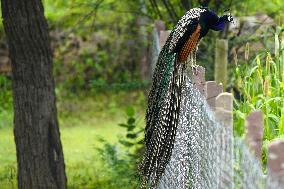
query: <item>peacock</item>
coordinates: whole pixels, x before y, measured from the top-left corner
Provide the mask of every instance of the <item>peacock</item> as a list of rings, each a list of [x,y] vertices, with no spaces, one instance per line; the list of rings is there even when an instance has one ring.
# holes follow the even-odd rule
[[[155,188],[165,170],[167,163],[169,162],[174,144],[178,123],[182,97],[181,93],[185,80],[186,69],[190,66],[195,69],[196,63],[196,52],[199,41],[208,33],[210,29],[216,31],[220,31],[224,30],[226,24],[233,21],[233,17],[229,14],[226,14],[220,17],[212,10],[207,7],[199,7],[188,10],[182,18],[178,22],[170,34],[166,42],[159,55],[156,66],[153,78],[153,82],[148,99],[148,107],[146,113],[145,142],[145,154],[139,168],[142,176],[142,188]]]

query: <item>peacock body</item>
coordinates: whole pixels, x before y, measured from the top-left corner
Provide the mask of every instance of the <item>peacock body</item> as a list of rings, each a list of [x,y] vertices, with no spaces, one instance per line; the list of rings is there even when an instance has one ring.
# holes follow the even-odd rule
[[[206,35],[210,29],[218,31],[223,30],[226,22],[231,22],[233,18],[229,15],[226,15],[219,17],[212,11],[206,7],[192,8],[181,18],[170,34],[166,42],[159,55],[153,78],[153,83],[149,94],[148,103],[148,108],[146,114],[145,143],[145,154],[142,162],[140,166],[140,170],[143,178],[142,181],[142,187],[151,188],[155,188],[165,170],[166,166],[170,159],[175,139],[181,106],[182,97],[181,92],[184,84],[186,71],[189,65],[194,65],[197,47],[200,39]]]

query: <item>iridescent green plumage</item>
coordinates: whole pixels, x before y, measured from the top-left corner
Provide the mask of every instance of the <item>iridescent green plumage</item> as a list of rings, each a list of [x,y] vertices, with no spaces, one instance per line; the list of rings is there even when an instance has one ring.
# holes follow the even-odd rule
[[[155,71],[152,88],[149,94],[149,100],[146,118],[145,140],[146,146],[146,150],[144,159],[140,169],[144,178],[144,185],[150,188],[156,186],[159,179],[164,171],[166,165],[170,158],[172,149],[174,144],[175,133],[178,122],[178,114],[180,105],[181,89],[183,78],[182,74],[186,64],[179,64],[175,53],[169,53],[169,45],[172,34],[171,34],[168,39],[160,54]],[[151,182],[148,182],[150,178]]]

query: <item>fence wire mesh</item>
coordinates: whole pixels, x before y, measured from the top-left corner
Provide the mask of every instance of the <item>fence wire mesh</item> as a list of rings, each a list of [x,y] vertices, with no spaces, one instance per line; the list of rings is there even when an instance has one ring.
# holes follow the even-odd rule
[[[262,167],[260,163],[249,150],[247,146],[242,139],[233,137],[232,128],[222,124],[217,121],[214,114],[208,106],[204,97],[194,87],[189,76],[191,74],[185,74],[186,80],[182,93],[182,104],[180,112],[179,123],[176,135],[175,142],[170,161],[167,165],[165,172],[160,180],[157,188],[160,189],[237,189],[280,189],[284,188],[280,183],[278,177],[268,177],[263,174]]]

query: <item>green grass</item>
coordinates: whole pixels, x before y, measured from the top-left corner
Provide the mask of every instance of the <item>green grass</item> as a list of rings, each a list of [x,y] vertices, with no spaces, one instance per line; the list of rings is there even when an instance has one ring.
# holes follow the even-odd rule
[[[95,171],[100,172],[103,166],[98,153],[94,148],[101,147],[101,143],[97,139],[100,137],[106,138],[110,142],[115,143],[117,140],[117,135],[122,134],[123,130],[116,126],[116,122],[110,122],[101,127],[99,126],[84,126],[84,125],[72,127],[71,128],[65,127],[61,128],[61,137],[65,158],[66,167],[70,185],[76,187],[77,185],[88,184],[86,183],[80,183],[80,177],[84,177],[87,175],[96,175]],[[10,185],[9,176],[11,176],[14,183],[15,181],[14,175],[9,175],[11,170],[14,172],[16,161],[15,147],[13,137],[13,132],[11,127],[0,130],[0,160],[1,164],[0,169],[0,185]]]
[[[65,99],[59,97],[58,104],[61,138],[63,146],[69,188],[74,189],[98,188],[107,189],[110,182],[111,176],[105,173],[106,166],[102,161],[99,153],[97,149],[103,145],[98,139],[103,138],[109,143],[117,143],[120,136],[125,135],[125,129],[117,125],[124,122],[126,117],[124,111],[127,106],[132,105],[140,112],[140,120],[143,120],[144,114],[143,108],[144,104],[144,96],[140,93],[119,93],[117,94],[109,94],[99,95],[95,97],[74,97]],[[0,183],[1,189],[9,189],[16,188],[16,157],[12,126],[5,126],[0,131]]]

